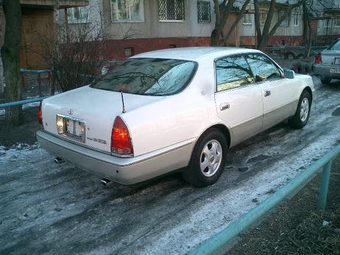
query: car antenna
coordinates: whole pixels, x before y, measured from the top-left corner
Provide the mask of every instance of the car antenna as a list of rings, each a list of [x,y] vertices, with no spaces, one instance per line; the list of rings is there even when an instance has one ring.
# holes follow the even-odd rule
[[[125,107],[124,99],[123,92],[121,89],[121,93],[122,107],[122,113],[125,113],[126,112]]]

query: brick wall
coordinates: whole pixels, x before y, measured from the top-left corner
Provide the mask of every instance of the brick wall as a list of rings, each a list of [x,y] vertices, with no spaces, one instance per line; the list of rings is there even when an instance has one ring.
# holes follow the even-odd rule
[[[116,60],[118,61],[125,60],[130,54],[133,55],[153,50],[175,47],[183,47],[206,46],[210,46],[210,37],[197,37],[193,38],[152,38],[140,39],[118,40],[107,40],[106,45],[107,56],[103,56],[108,60]]]

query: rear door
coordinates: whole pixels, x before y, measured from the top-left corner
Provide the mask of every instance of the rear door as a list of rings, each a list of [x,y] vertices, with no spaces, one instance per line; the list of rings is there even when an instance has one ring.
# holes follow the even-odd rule
[[[259,132],[262,128],[263,112],[263,97],[261,88],[255,83],[252,73],[243,55],[235,55],[222,58],[215,61],[216,83],[215,101],[218,114],[225,124],[231,131],[232,140],[231,145],[236,144]]]

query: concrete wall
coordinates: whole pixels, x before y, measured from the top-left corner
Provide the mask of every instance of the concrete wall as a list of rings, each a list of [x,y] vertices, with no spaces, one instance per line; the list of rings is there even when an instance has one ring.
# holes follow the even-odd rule
[[[140,38],[156,38],[179,37],[209,37],[214,27],[215,21],[214,9],[213,8],[214,5],[212,0],[210,0],[211,8],[211,14],[212,20],[208,23],[197,23],[197,1],[189,0],[191,1],[185,0],[185,20],[181,21],[160,21],[158,17],[158,0],[144,0],[144,21],[136,22],[111,22],[111,13],[110,0],[103,0],[103,13],[105,25],[105,32],[109,39]]]

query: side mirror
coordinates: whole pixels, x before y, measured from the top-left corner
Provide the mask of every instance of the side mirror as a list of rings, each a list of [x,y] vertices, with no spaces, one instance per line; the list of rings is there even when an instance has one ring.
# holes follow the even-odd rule
[[[292,70],[288,69],[284,69],[284,77],[290,79],[294,79],[295,77],[295,72]]]

